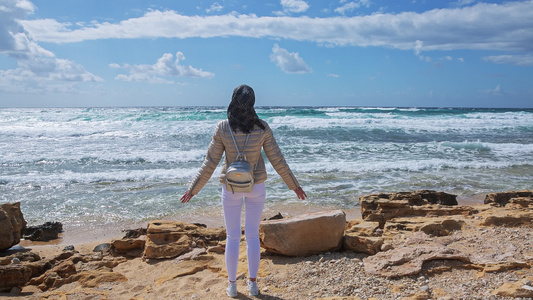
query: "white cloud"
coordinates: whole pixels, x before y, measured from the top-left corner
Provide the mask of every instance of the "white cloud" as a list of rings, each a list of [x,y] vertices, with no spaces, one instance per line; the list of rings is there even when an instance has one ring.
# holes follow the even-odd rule
[[[33,13],[34,9],[30,2],[24,1],[17,1],[13,0],[7,1],[3,0],[0,5],[0,52],[7,54],[10,54],[22,50],[14,37],[19,33],[25,33],[23,27],[16,21],[20,19],[25,19],[27,15]]]
[[[345,3],[343,6],[339,7],[334,10],[336,12],[344,15],[348,12],[351,12],[358,8],[362,6],[369,7],[371,3],[367,0],[357,0],[359,1],[354,1],[348,2],[344,1],[340,1],[341,3]]]
[[[475,0],[460,0],[456,2],[455,5],[460,6],[464,6],[469,5],[475,2]]]
[[[152,65],[133,65],[125,64],[121,66],[115,63],[110,64],[109,67],[114,68],[122,68],[129,71],[129,75],[121,74],[117,75],[115,79],[125,81],[132,81],[137,82],[144,81],[152,83],[158,83],[173,84],[175,82],[164,77],[199,77],[210,78],[214,76],[214,73],[209,72],[194,68],[191,66],[185,66],[180,64],[180,61],[186,60],[182,52],[177,52],[174,61],[174,56],[170,53],[165,53],[162,57],[158,59],[156,63]]]
[[[17,3],[15,5],[16,7],[21,9],[33,12],[35,8],[33,4],[30,1],[26,0],[19,0],[14,2]],[[6,1],[8,2],[12,2],[14,1]]]
[[[510,64],[522,66],[533,66],[533,54],[529,54],[525,55],[508,55],[490,56],[484,57],[483,60],[499,64]]]
[[[289,13],[289,12],[296,13],[300,13],[304,12],[308,10],[309,6],[305,1],[301,0],[281,0],[281,4],[283,7],[284,12]]]
[[[287,50],[278,46],[278,44],[275,44],[272,50],[274,52],[270,56],[271,61],[275,63],[286,73],[300,73],[298,74],[309,73],[313,71],[304,61],[300,56],[298,52],[290,52]]]
[[[0,70],[0,89],[4,91],[13,92],[37,93],[46,92],[53,92],[58,90],[59,82],[65,82],[69,83],[80,82],[90,82],[103,81],[100,77],[94,75],[87,71],[80,65],[72,61],[65,59],[56,58],[52,52],[41,47],[21,25],[19,20],[26,18],[28,14],[33,13],[34,8],[31,2],[24,0],[13,0],[7,1],[3,0],[0,9],[0,53],[16,60],[19,68],[6,70]],[[75,87],[71,84],[67,84],[68,90],[72,91]]]
[[[419,40],[416,40],[415,42],[414,51],[416,56],[420,56],[420,55],[422,51],[423,46],[423,42]]]
[[[428,56],[421,55],[423,47],[423,42],[419,40],[418,39],[415,43],[414,50],[415,54],[420,60],[428,62],[432,62],[432,58]]]
[[[223,9],[223,5],[222,7],[218,2],[213,3],[210,7],[211,8],[206,9],[206,12],[209,13],[218,12],[222,10]]]
[[[118,23],[96,23],[81,28],[51,20],[25,20],[21,22],[36,40],[57,43],[80,42],[86,40],[111,39],[154,38],[162,37],[177,38],[236,36],[259,38],[268,37],[301,41],[310,41],[327,45],[356,46],[365,47],[370,46],[387,47],[405,50],[415,49],[417,40],[423,41],[423,51],[467,49],[478,50],[533,51],[533,47],[530,42],[533,38],[533,1],[515,1],[502,4],[481,3],[471,6],[458,8],[436,9],[420,13],[414,12],[405,12],[397,14],[376,14],[353,17],[312,18],[306,17],[259,17],[255,15],[239,15],[231,14],[212,16],[185,16],[172,11],[151,11],[140,17],[124,20]]]
[[[495,87],[495,88],[482,91],[484,93],[489,95],[498,96],[504,95],[505,93],[504,91],[499,84]]]
[[[420,60],[427,62],[431,62],[433,61],[432,57],[420,55],[421,56],[418,56]]]

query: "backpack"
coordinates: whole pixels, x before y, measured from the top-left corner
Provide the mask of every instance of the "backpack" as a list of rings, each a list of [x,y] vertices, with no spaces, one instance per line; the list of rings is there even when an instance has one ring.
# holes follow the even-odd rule
[[[253,190],[254,180],[253,173],[254,171],[250,163],[247,162],[244,152],[250,134],[247,134],[246,140],[243,148],[242,152],[240,152],[230,125],[228,120],[228,124],[232,138],[238,154],[234,162],[229,165],[226,171],[226,190],[231,190],[233,194],[236,192],[249,193]]]

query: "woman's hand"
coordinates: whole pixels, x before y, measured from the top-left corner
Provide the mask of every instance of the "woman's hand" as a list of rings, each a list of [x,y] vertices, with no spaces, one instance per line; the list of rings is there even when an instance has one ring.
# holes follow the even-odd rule
[[[190,201],[190,200],[194,195],[190,193],[188,192],[190,191],[186,191],[183,196],[182,196],[180,200],[181,200],[181,203],[186,203]]]
[[[297,194],[298,199],[303,200],[305,200],[307,196],[306,194],[301,187],[299,187],[293,191]]]

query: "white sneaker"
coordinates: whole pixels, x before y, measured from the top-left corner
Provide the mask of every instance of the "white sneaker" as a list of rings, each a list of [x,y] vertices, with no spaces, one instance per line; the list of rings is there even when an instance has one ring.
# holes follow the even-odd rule
[[[259,290],[256,281],[247,281],[248,288],[249,290],[249,294],[252,296],[258,296],[259,294]]]
[[[237,283],[235,282],[229,282],[229,284],[226,290],[226,292],[229,297],[236,298],[238,296],[237,287]]]

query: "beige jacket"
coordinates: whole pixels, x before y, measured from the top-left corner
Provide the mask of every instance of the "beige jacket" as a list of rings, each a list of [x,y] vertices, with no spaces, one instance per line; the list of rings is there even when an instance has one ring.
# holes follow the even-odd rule
[[[299,184],[285,160],[269,126],[265,121],[261,120],[265,128],[264,131],[256,126],[250,134],[245,150],[246,160],[253,166],[255,166],[254,176],[254,180],[256,184],[266,181],[267,177],[265,163],[261,154],[261,149],[263,149],[270,162],[276,171],[282,178],[289,189],[294,190],[298,188]],[[225,152],[225,156],[220,177],[220,182],[225,184],[225,177],[227,166],[235,160],[238,154],[231,136],[228,121],[224,120],[218,123],[209,146],[206,157],[200,169],[189,187],[188,191],[194,195],[198,194],[199,192],[209,180]],[[238,131],[234,135],[240,151],[242,151],[246,138],[246,134]]]

